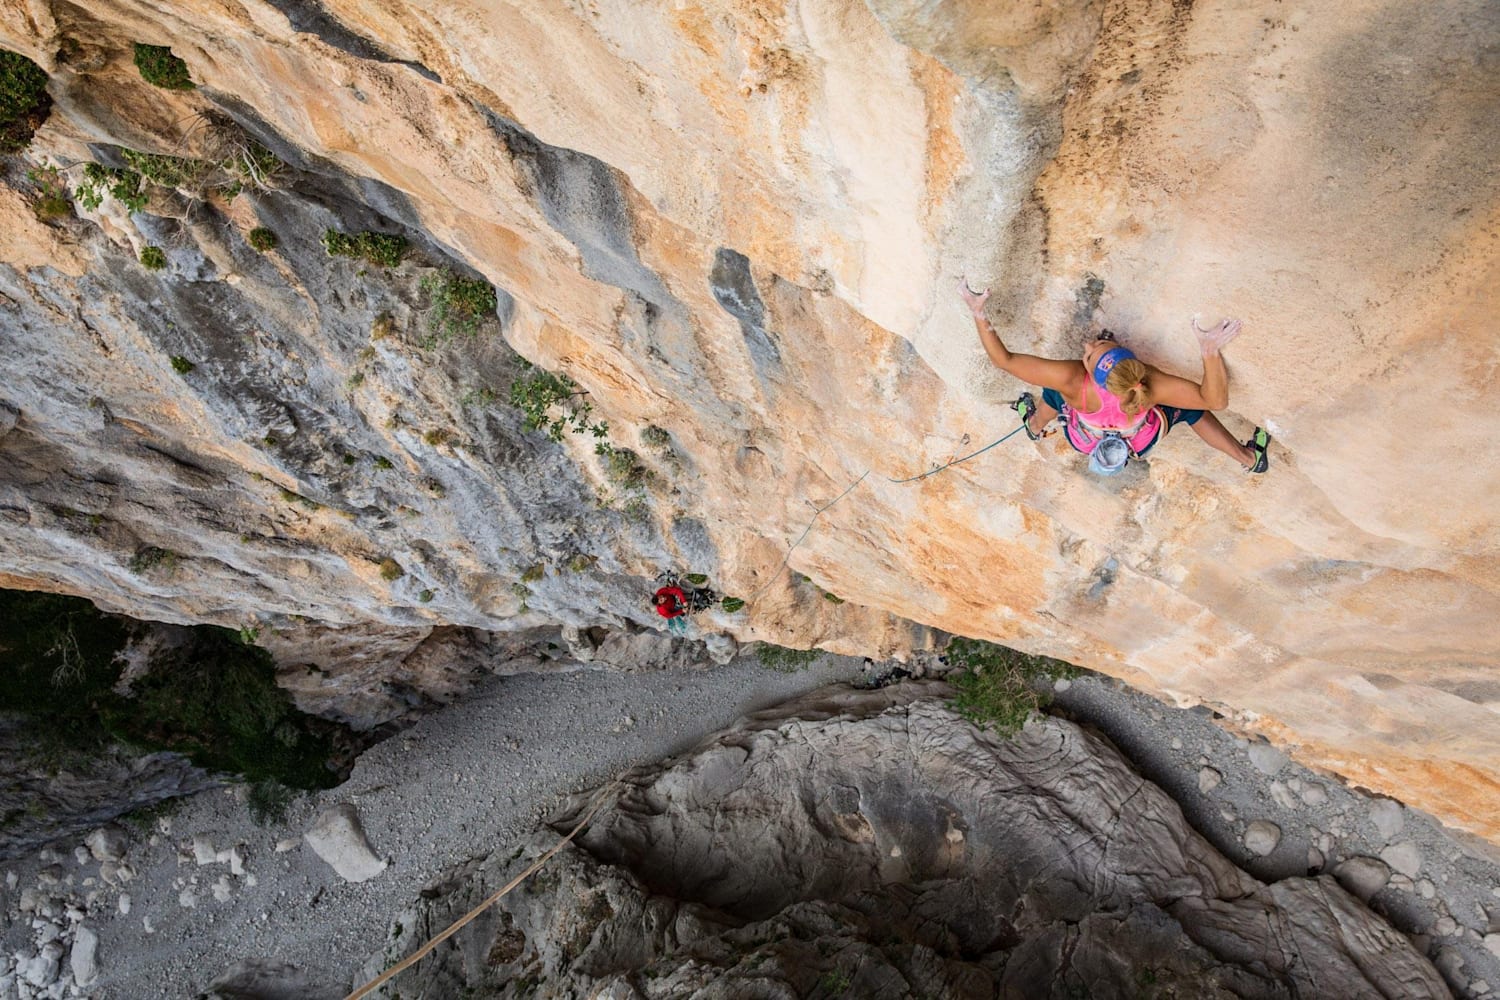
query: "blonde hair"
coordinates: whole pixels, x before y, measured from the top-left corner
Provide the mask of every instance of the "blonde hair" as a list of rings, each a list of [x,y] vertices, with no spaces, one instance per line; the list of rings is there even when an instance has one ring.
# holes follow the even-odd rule
[[[1147,375],[1147,367],[1139,360],[1132,357],[1117,362],[1106,377],[1105,388],[1120,400],[1121,409],[1133,417],[1152,405],[1150,394],[1144,380]]]

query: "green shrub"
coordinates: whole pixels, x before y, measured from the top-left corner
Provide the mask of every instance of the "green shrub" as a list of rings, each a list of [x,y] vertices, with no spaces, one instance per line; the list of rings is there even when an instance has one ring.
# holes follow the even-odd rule
[[[276,686],[273,661],[265,650],[241,644],[234,632],[209,626],[192,627],[187,641],[153,657],[144,676],[133,679],[129,697],[117,690],[123,663],[118,656],[130,634],[129,622],[97,611],[87,600],[0,589],[0,647],[6,650],[6,682],[0,685],[0,711],[17,712],[32,720],[38,741],[75,751],[99,749],[115,740],[150,750],[169,750],[185,754],[199,767],[240,774],[254,781],[271,779],[296,788],[330,788],[338,779],[325,765],[331,752],[333,725],[297,712],[286,693]]]
[[[325,231],[322,242],[329,255],[362,260],[374,266],[393,267],[399,264],[407,251],[408,243],[404,236],[366,231],[351,235],[331,229]]]
[[[386,456],[377,456],[374,461],[374,463],[378,469],[385,470],[393,469],[393,464]]]
[[[51,100],[46,91],[47,76],[40,67],[23,56],[7,50],[0,50],[0,154],[15,153],[25,148],[38,128],[45,122],[51,107]]]
[[[540,562],[529,567],[522,573],[520,578],[521,582],[527,584],[541,580],[545,574],[545,565]]]
[[[691,573],[684,577],[685,581],[694,586],[702,586],[708,583],[708,578],[705,574]]]
[[[423,277],[419,287],[432,298],[429,328],[435,340],[446,340],[460,334],[473,336],[486,318],[496,314],[497,300],[494,287],[482,279],[471,279],[450,271],[429,275]]]
[[[284,822],[290,805],[298,795],[297,790],[269,777],[251,784],[246,799],[246,803],[252,820],[259,826],[279,825]]]
[[[807,668],[821,656],[821,652],[815,649],[805,650],[791,649],[764,642],[757,644],[756,655],[761,665],[776,671],[786,673],[795,673]]]
[[[41,221],[48,221],[66,216],[72,212],[72,202],[69,196],[69,192],[56,167],[52,166],[31,168],[26,174],[27,180],[36,186],[38,193],[32,207],[37,218]]]
[[[606,472],[608,480],[625,491],[638,491],[644,489],[650,482],[653,477],[652,472],[639,460],[639,456],[633,450],[621,448],[609,448],[605,454]]]
[[[964,638],[955,638],[946,649],[947,662],[956,671],[947,678],[958,693],[951,706],[963,717],[981,728],[989,729],[1004,737],[1018,732],[1033,713],[1042,711],[1050,702],[1050,693],[1044,682],[1046,678],[1078,676],[1078,669],[1061,661],[1046,657],[1028,655],[996,644]]]
[[[424,589],[419,593],[418,598],[419,602],[424,603],[430,603],[435,596],[433,591],[429,589]]]
[[[145,181],[169,188],[191,188],[200,183],[215,167],[214,163],[204,160],[144,152],[131,149],[121,149],[120,154],[130,168],[138,173]]]
[[[279,239],[273,231],[264,227],[255,227],[248,233],[248,241],[251,247],[262,253],[268,252],[276,248],[279,244]]]
[[[405,572],[399,563],[393,558],[387,557],[379,565],[379,570],[381,578],[388,582],[392,582],[404,576]]]
[[[591,435],[602,443],[609,430],[607,422],[590,422],[592,406],[584,397],[588,394],[567,376],[548,372],[523,361],[523,375],[511,384],[509,395],[510,403],[522,411],[524,427],[528,430],[544,430],[552,441],[561,441],[565,432]]]
[[[153,245],[147,245],[141,249],[139,256],[140,264],[150,270],[160,270],[167,267],[167,257],[162,249]],[[174,369],[178,366],[174,358]]]
[[[129,563],[129,569],[138,575],[144,575],[158,570],[167,575],[171,575],[177,568],[179,557],[176,552],[149,545],[137,551]]]
[[[173,55],[169,47],[134,43],[134,61],[143,79],[154,86],[171,90],[194,90],[185,61]]]
[[[181,375],[186,375],[195,370],[196,365],[184,357],[179,355],[174,355],[170,357],[171,365],[176,372]]]
[[[745,600],[735,597],[725,597],[722,601],[722,608],[727,613],[734,613],[740,611],[745,605]]]
[[[146,206],[147,198],[142,186],[142,177],[133,170],[117,168],[107,168],[97,163],[87,163],[84,168],[82,179],[75,191],[76,202],[89,211],[98,209],[107,195],[116,198],[131,212],[138,212]]]

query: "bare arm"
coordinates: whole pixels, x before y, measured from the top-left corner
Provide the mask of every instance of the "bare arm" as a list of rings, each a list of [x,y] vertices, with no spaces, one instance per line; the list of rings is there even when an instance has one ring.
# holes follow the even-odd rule
[[[969,289],[965,280],[960,278],[959,293],[969,307],[982,345],[994,366],[1028,383],[1067,392],[1075,389],[1083,370],[1077,361],[1060,361],[1011,352],[1002,342],[984,312],[984,307],[990,292],[977,293]]]
[[[1199,329],[1195,318],[1193,326],[1200,344],[1204,372],[1202,385],[1150,368],[1149,383],[1153,402],[1190,409],[1219,410],[1227,407],[1229,399],[1227,370],[1220,350],[1237,336],[1243,326],[1239,320],[1226,320],[1210,330]]]

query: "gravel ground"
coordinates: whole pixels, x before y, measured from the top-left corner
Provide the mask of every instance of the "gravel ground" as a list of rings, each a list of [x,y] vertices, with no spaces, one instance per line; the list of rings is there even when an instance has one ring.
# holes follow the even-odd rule
[[[383,945],[389,922],[435,877],[470,857],[520,844],[564,795],[601,784],[627,767],[679,753],[738,717],[830,682],[866,679],[859,659],[825,656],[812,669],[793,674],[773,673],[748,656],[720,668],[635,674],[589,671],[498,677],[468,697],[365,753],[344,786],[296,801],[282,824],[254,825],[237,789],[206,792],[185,801],[152,835],[136,834],[125,858],[136,877],[117,887],[102,882],[99,862],[67,844],[11,864],[0,892],[6,923],[0,931],[0,977],[5,955],[34,953],[47,923],[73,933],[65,913],[48,922],[17,913],[24,889],[49,895],[80,903],[74,914],[98,934],[98,980],[84,995],[113,1000],[198,996],[217,975],[244,958],[274,959],[314,971],[314,981],[348,990],[360,964]],[[1175,710],[1105,678],[1072,681],[1057,697],[1063,713],[1101,729],[1150,777],[1177,799],[1196,828],[1254,875],[1269,880],[1314,869],[1332,872],[1419,942],[1460,996],[1485,997],[1500,978],[1500,867],[1484,845],[1461,843],[1428,817],[1294,765],[1274,748],[1237,739],[1205,712]],[[370,842],[390,867],[369,882],[348,884],[299,840],[320,810],[344,801],[358,807]],[[0,978],[0,1000],[15,996]],[[129,896],[129,914],[120,913],[121,894]]]

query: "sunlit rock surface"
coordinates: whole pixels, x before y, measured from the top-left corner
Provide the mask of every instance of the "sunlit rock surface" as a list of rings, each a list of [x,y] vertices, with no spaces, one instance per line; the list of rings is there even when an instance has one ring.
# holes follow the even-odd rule
[[[1409,942],[1329,877],[1292,878],[1264,886],[1231,864],[1188,826],[1175,802],[1139,776],[1106,740],[1070,723],[1049,718],[1008,742],[980,734],[931,697],[947,687],[930,682],[871,692],[821,692],[746,721],[669,764],[641,769],[604,794],[603,809],[560,856],[391,985],[405,996],[434,997],[533,983],[549,994],[653,997],[810,996],[951,997],[956,998],[1104,996],[1435,998],[1451,996],[1438,972]],[[423,891],[423,900],[398,919],[387,952],[369,964],[372,975],[409,951],[467,912],[559,838],[544,834],[523,852],[476,861]],[[589,804],[585,796],[557,830],[569,830]]]
[[[443,627],[650,626],[649,578],[665,567],[705,573],[720,591],[752,599],[742,614],[705,616],[700,630],[871,654],[904,653],[941,628],[1067,658],[1262,729],[1297,755],[1496,839],[1500,794],[1496,740],[1497,428],[1486,401],[1495,381],[1496,7],[1481,0],[1355,2],[1317,10],[1264,2],[859,3],[402,2],[2,0],[0,41],[46,68],[56,109],[28,154],[76,179],[84,158],[119,164],[117,147],[193,156],[230,120],[289,164],[264,189],[194,197],[156,187],[142,213],[108,200],[82,220],[36,221],[20,162],[0,190],[0,398],[16,421],[0,420],[0,584],[80,593],[139,617],[257,627],[289,666],[351,639],[362,693]],[[931,479],[894,483],[992,441],[1015,424],[1005,405],[1022,387],[988,367],[951,289],[960,272],[995,288],[991,311],[1012,347],[1065,357],[1101,322],[1161,367],[1198,375],[1189,317],[1242,316],[1247,332],[1230,348],[1232,431],[1264,425],[1277,437],[1270,474],[1255,480],[1184,432],[1115,482],[1092,479],[1058,443],[1015,440]],[[523,431],[505,398],[518,353],[578,380],[617,447],[634,449],[653,477],[621,487],[582,436],[557,446]],[[448,267],[495,283],[499,309],[478,333],[431,346],[429,277]],[[404,233],[414,253],[391,271],[323,254],[326,228]],[[148,86],[130,62],[133,41],[172,46],[198,85],[181,93]],[[780,577],[779,564],[814,513],[870,473],[818,519]],[[275,230],[281,247],[260,255],[244,239],[257,224]],[[165,249],[168,269],[148,272],[135,259],[146,244]],[[176,555],[133,572],[150,548]]]

